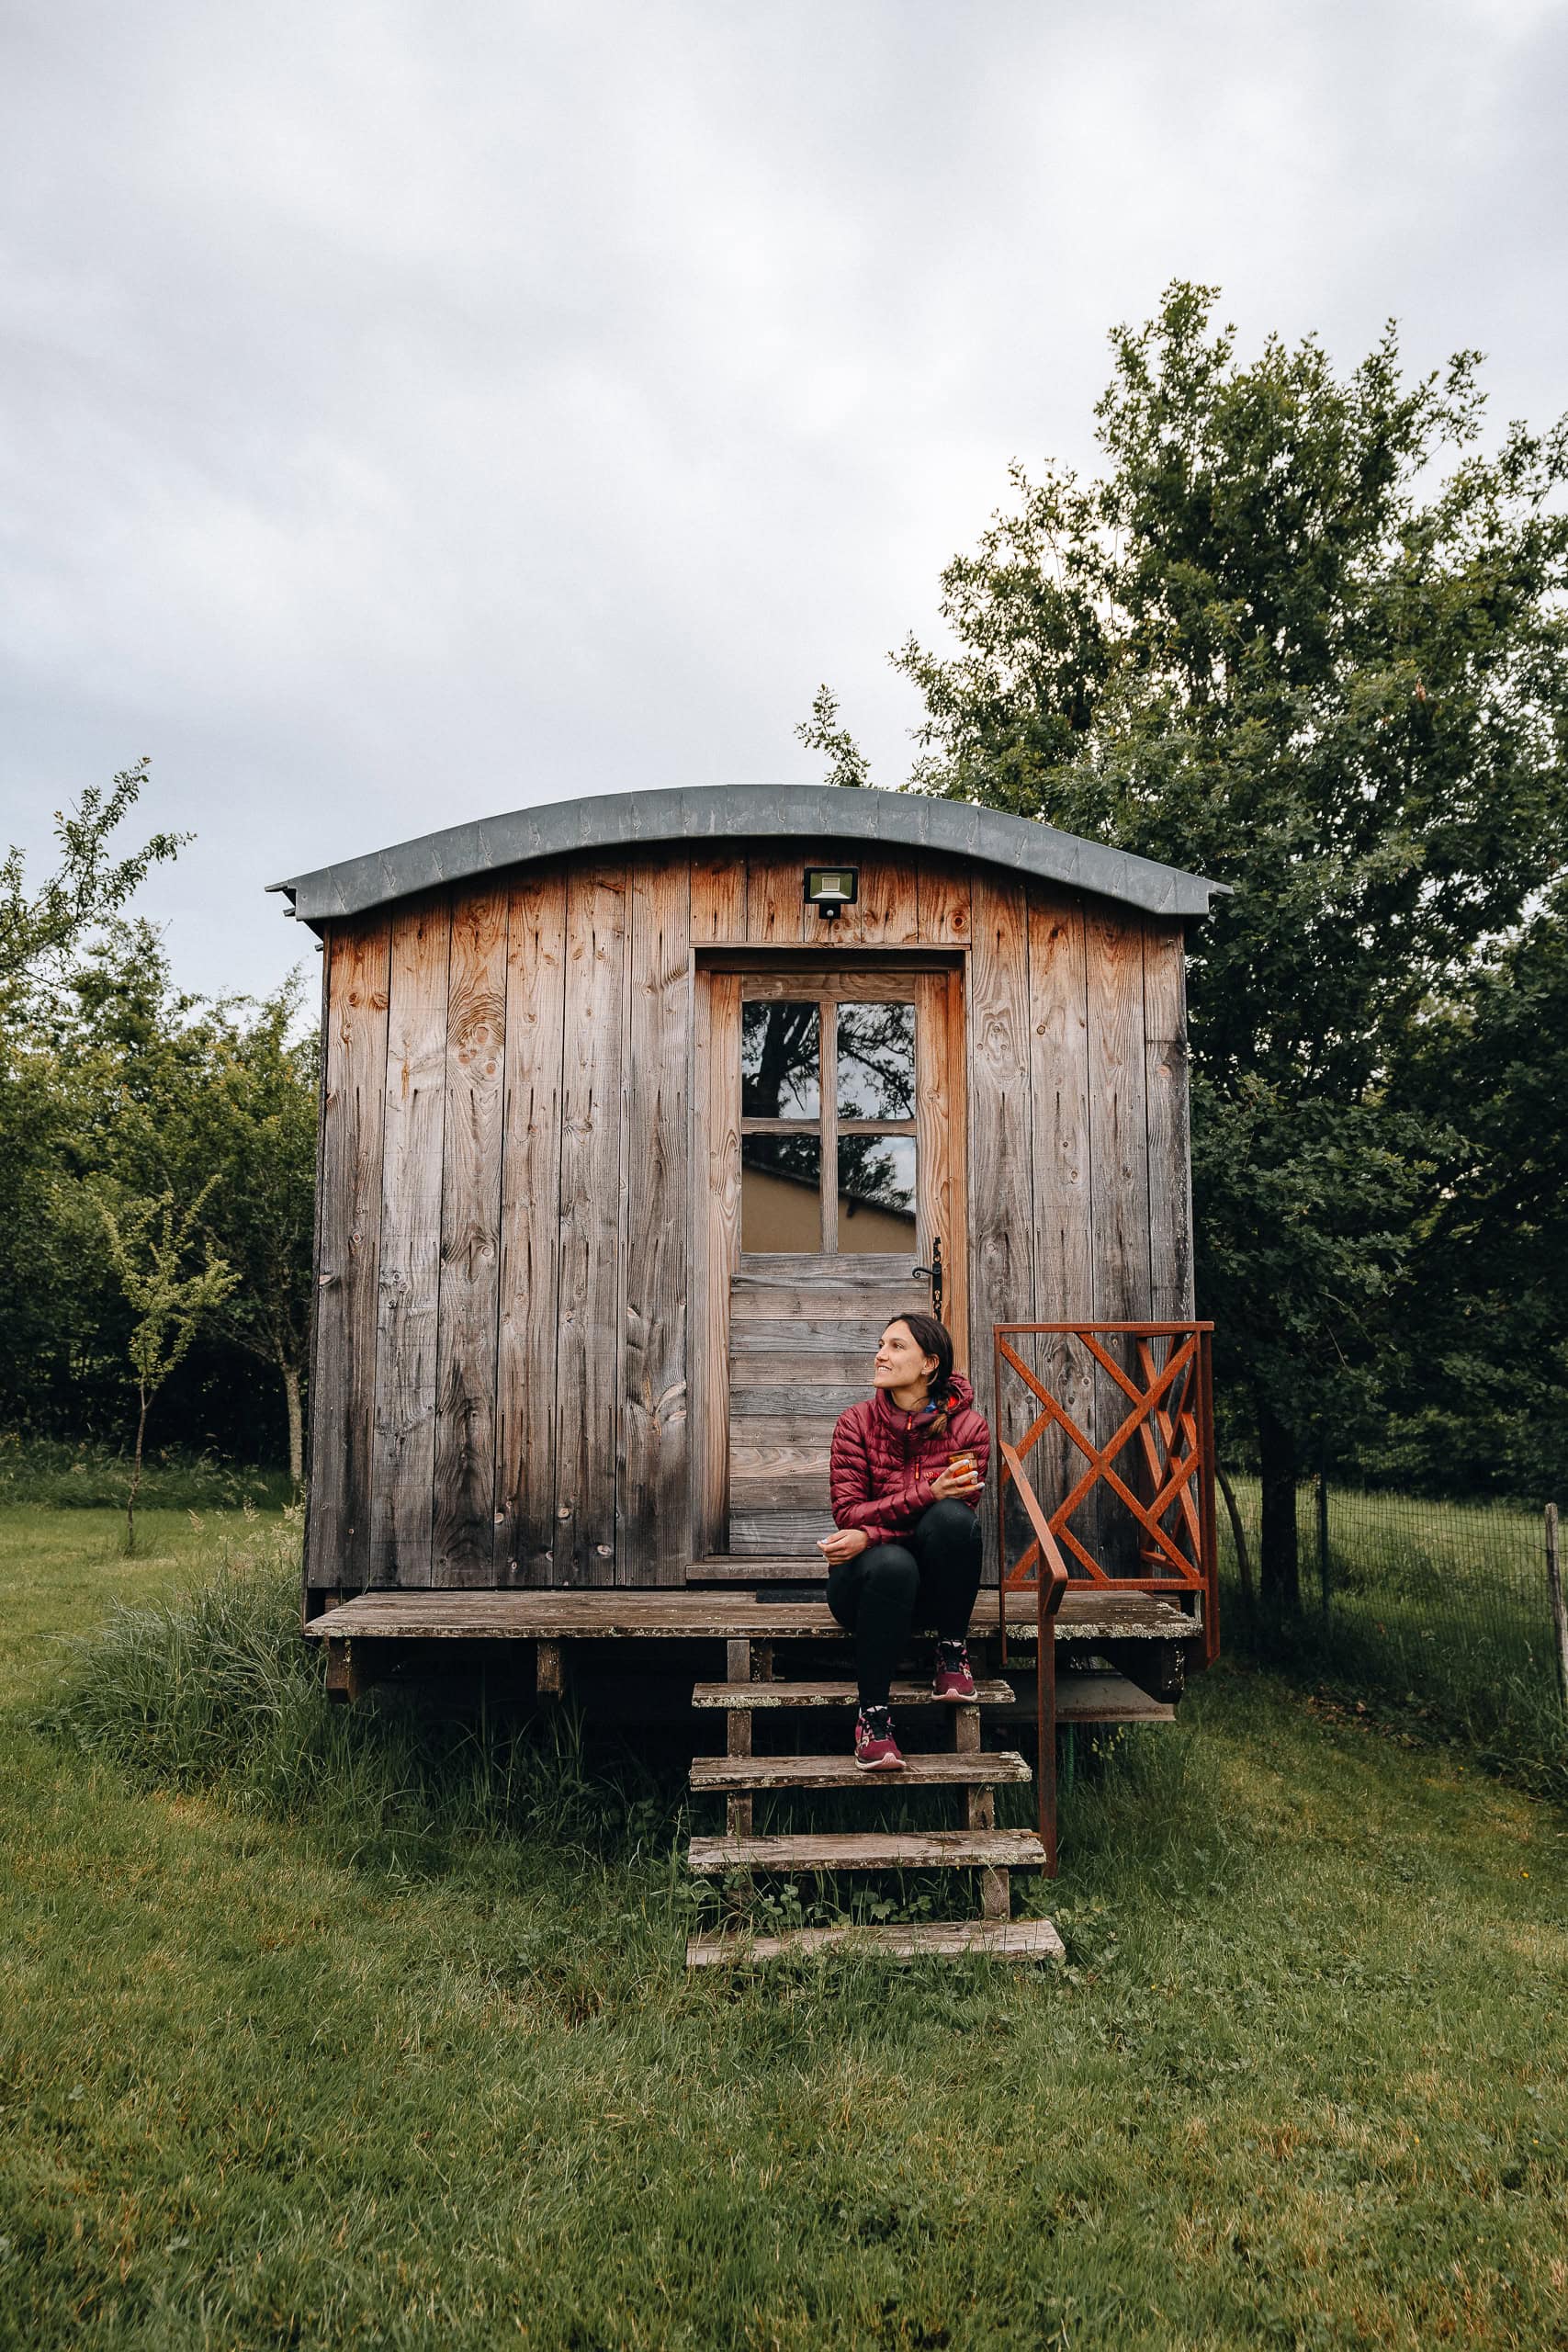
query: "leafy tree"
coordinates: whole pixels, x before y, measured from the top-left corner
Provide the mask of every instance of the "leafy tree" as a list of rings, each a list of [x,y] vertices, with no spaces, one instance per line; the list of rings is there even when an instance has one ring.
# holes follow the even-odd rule
[[[303,1485],[302,1382],[309,1340],[317,1123],[317,1040],[291,1041],[301,985],[298,974],[241,1022],[231,1006],[221,1010],[210,1085],[197,1107],[203,1157],[218,1170],[208,1220],[217,1246],[236,1273],[235,1286],[220,1309],[220,1327],[233,1342],[273,1370],[282,1384],[287,1419],[290,1478],[297,1496]]]
[[[165,1379],[186,1355],[199,1322],[220,1304],[234,1286],[235,1277],[208,1243],[203,1265],[186,1272],[184,1265],[205,1194],[199,1194],[184,1212],[176,1215],[173,1195],[167,1192],[155,1201],[130,1195],[113,1205],[101,1196],[96,1204],[107,1238],[111,1261],[132,1315],[128,1348],[138,1401],[138,1415],[127,1510],[127,1551],[135,1550],[135,1506],[140,1490],[146,1426],[151,1404]]]
[[[848,729],[841,725],[839,702],[829,686],[823,683],[814,698],[810,718],[795,727],[796,737],[807,749],[821,752],[829,763],[828,782],[836,786],[863,787],[869,784],[869,763]]]
[[[1274,1606],[1297,1600],[1295,1485],[1303,1445],[1325,1438],[1348,1446],[1383,1378],[1423,1221],[1458,1146],[1453,1096],[1400,1085],[1429,1005],[1448,999],[1560,866],[1568,844],[1568,431],[1510,426],[1487,455],[1478,355],[1461,352],[1443,371],[1407,382],[1392,325],[1360,365],[1339,376],[1317,342],[1269,340],[1249,363],[1213,322],[1214,289],[1178,282],[1150,324],[1112,334],[1113,376],[1096,413],[1105,467],[1096,481],[1013,469],[1011,503],[942,575],[941,610],[955,644],[940,654],[909,640],[894,659],[924,701],[912,788],[985,803],[1214,876],[1235,890],[1193,933],[1190,973],[1200,1299],[1216,1317],[1218,1372],[1250,1405],[1264,1478],[1261,1582]]]
[[[40,1370],[56,1362],[75,1365],[92,1345],[86,1300],[106,1264],[96,1225],[85,1266],[78,1250],[79,1234],[67,1231],[54,1213],[58,1175],[73,1117],[49,1029],[58,1000],[90,934],[118,913],[152,865],[174,857],[186,836],[162,831],[125,855],[116,855],[113,837],[139,798],[150,767],[145,757],[116,776],[108,792],[89,786],[74,808],[56,814],[59,869],[30,892],[21,850],[13,846],[0,862],[0,1350],[9,1361],[14,1409],[37,1408]]]
[[[46,967],[61,970],[89,931],[119,912],[154,864],[171,860],[191,835],[157,832],[140,849],[118,859],[111,854],[111,836],[139,798],[151,764],[145,755],[131,767],[116,775],[107,795],[96,786],[86,787],[76,808],[55,813],[55,831],[62,854],[60,868],[33,898],[27,891],[23,854],[13,845],[0,865],[0,998]]]
[[[0,1291],[16,1313],[0,1320],[0,1384],[17,1415],[78,1427],[118,1407],[129,1343],[129,1311],[96,1205],[99,1195],[203,1200],[199,1226],[237,1277],[233,1288],[203,1321],[198,1343],[178,1368],[172,1409],[193,1414],[197,1396],[176,1393],[205,1372],[243,1426],[247,1379],[232,1351],[253,1359],[279,1382],[295,1480],[300,1476],[300,1390],[308,1323],[316,1113],[315,1046],[291,1037],[299,1001],[297,978],[265,1001],[204,1001],[174,988],[162,939],[143,922],[110,922],[55,990],[39,993],[16,1067],[27,1075],[37,1121],[31,1172],[17,1221],[0,1234]]]
[[[1396,1087],[1431,1125],[1458,1120],[1438,1170],[1434,1197],[1416,1238],[1401,1326],[1402,1348],[1389,1426],[1371,1465],[1380,1473],[1465,1491],[1494,1485],[1516,1493],[1540,1493],[1542,1469],[1562,1476],[1568,1416],[1568,886],[1560,883],[1517,933],[1481,959],[1461,988],[1421,1023]]]

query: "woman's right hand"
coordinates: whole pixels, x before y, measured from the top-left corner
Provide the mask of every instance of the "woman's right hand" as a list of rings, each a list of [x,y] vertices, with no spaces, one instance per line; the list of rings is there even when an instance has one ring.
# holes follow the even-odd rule
[[[869,1537],[863,1529],[850,1528],[837,1531],[831,1535],[818,1541],[817,1548],[823,1553],[830,1565],[836,1565],[858,1555],[869,1546]]]

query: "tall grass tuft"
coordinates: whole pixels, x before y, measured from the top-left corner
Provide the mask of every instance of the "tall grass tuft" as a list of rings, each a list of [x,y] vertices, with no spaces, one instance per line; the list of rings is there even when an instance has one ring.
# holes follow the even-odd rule
[[[61,1509],[125,1509],[130,1483],[131,1461],[122,1451],[90,1439],[68,1441],[0,1430],[0,1505],[28,1505]],[[148,1451],[143,1462],[138,1507],[145,1510],[163,1509],[208,1510],[237,1510],[246,1506],[280,1508],[288,1502],[289,1484],[287,1470],[241,1464],[180,1448]]]
[[[320,1648],[299,1638],[298,1524],[289,1521],[243,1544],[226,1541],[205,1577],[160,1602],[112,1609],[100,1631],[78,1647],[63,1689],[38,1728],[146,1787],[217,1795],[226,1805],[311,1827],[337,1850],[413,1872],[443,1871],[483,1857],[504,1871],[534,1846],[598,1862],[668,1852],[675,1828],[676,1796],[621,1746],[591,1750],[571,1714],[539,1723],[479,1707],[465,1716],[435,1718],[407,1701],[342,1709],[328,1702]]]

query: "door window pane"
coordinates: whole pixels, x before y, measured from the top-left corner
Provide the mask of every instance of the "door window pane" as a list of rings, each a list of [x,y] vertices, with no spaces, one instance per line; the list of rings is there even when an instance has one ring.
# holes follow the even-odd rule
[[[838,1007],[838,1114],[841,1120],[906,1120],[915,1115],[915,1006],[908,1002],[844,1002]]]
[[[820,1199],[821,1149],[819,1137],[787,1135],[749,1134],[741,1137],[741,1249],[746,1251],[819,1253],[822,1245]]]
[[[743,1001],[741,1046],[742,1115],[760,1118],[817,1118],[820,1110],[819,1057],[819,1017],[817,1004],[772,1000]]]
[[[840,1254],[898,1253],[913,1256],[916,1247],[916,1144],[913,1136],[840,1136],[838,1143],[839,1246]]]

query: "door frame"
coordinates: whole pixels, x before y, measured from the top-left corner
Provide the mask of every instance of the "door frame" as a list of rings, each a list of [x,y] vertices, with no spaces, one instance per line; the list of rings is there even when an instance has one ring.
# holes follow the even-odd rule
[[[728,1541],[729,1355],[730,1281],[740,1266],[740,1131],[739,1009],[748,978],[777,980],[782,988],[830,987],[845,978],[923,978],[930,983],[935,1018],[926,1025],[935,1082],[917,1096],[917,1142],[921,1170],[942,1169],[939,1178],[922,1177],[922,1194],[943,1242],[943,1318],[953,1338],[955,1367],[967,1371],[969,1359],[967,1182],[966,953],[897,950],[824,952],[803,948],[698,949],[694,954],[693,1216],[689,1380],[692,1441],[693,1558],[724,1555]],[[937,1145],[937,1121],[946,1124],[946,1152]],[[928,1032],[940,1023],[940,1044]]]

